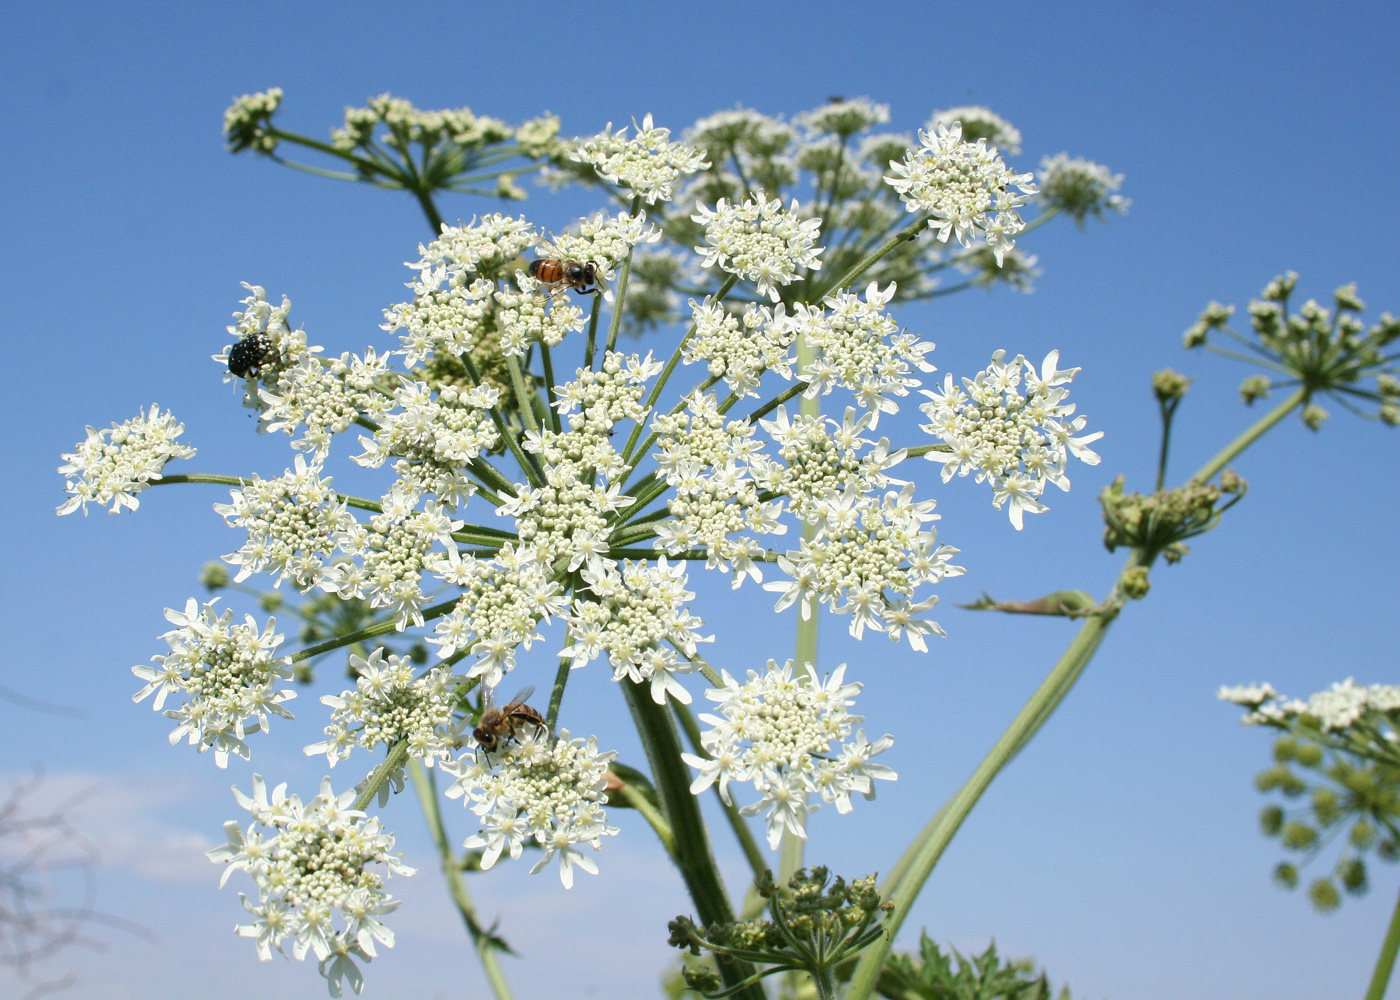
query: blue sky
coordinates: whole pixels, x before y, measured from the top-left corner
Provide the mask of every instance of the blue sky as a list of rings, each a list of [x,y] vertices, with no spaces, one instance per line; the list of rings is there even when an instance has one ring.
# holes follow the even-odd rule
[[[1104,438],[1102,466],[1073,472],[1074,488],[1017,535],[981,487],[919,471],[969,574],[940,586],[946,638],[924,657],[880,640],[849,641],[838,618],[821,636],[824,663],[851,662],[870,729],[893,733],[899,782],[847,817],[815,816],[812,860],[835,859],[852,874],[889,867],[904,842],[966,777],[1072,635],[1068,622],[972,615],[952,607],[981,591],[1023,599],[1068,586],[1103,593],[1121,561],[1101,547],[1096,492],[1121,471],[1133,488],[1150,489],[1157,428],[1148,375],[1167,364],[1198,378],[1178,417],[1176,477],[1195,467],[1252,419],[1234,392],[1245,370],[1180,349],[1180,333],[1210,299],[1242,305],[1279,271],[1297,269],[1303,297],[1355,280],[1372,311],[1400,312],[1397,80],[1397,16],[1392,5],[1230,4],[1206,13],[1179,6],[816,4],[376,5],[37,5],[4,15],[0,310],[5,349],[0,384],[16,407],[2,471],[7,518],[0,617],[12,645],[0,684],[84,712],[78,720],[0,706],[0,771],[14,777],[42,764],[53,790],[85,790],[84,824],[103,849],[99,905],[153,929],[158,945],[104,932],[110,951],[72,957],[86,992],[119,997],[321,996],[313,968],[256,963],[251,946],[228,933],[243,911],[200,855],[235,811],[227,787],[252,773],[165,744],[166,721],[131,701],[131,666],[159,651],[163,607],[184,604],[200,565],[237,545],[209,506],[227,493],[199,486],[147,493],[137,516],[53,517],[62,485],[54,470],[88,424],[103,426],[157,400],[185,421],[201,472],[278,474],[291,460],[282,440],[259,437],[211,362],[245,279],[292,298],[294,318],[333,353],[385,342],[378,311],[402,297],[403,268],[427,230],[408,197],[315,179],[222,150],[220,115],[234,95],[281,85],[285,127],[324,136],[348,105],[388,90],[427,108],[463,105],[514,122],[550,109],[573,135],[649,113],[674,130],[735,103],[787,116],[844,93],[890,103],[896,128],[916,129],[936,107],[989,105],[1024,132],[1023,170],[1064,149],[1124,172],[1132,211],[1106,225],[1052,225],[1024,240],[1045,271],[1033,296],[971,293],[899,314],[936,343],[939,370],[972,374],[996,347],[1082,366],[1074,397]],[[912,920],[946,942],[1034,957],[1079,997],[1144,1000],[1360,995],[1400,882],[1393,867],[1373,871],[1374,893],[1325,918],[1268,883],[1277,851],[1256,832],[1252,774],[1266,763],[1268,741],[1212,698],[1218,684],[1263,679],[1301,695],[1353,674],[1361,682],[1395,680],[1397,438],[1339,411],[1319,435],[1290,420],[1237,463],[1252,492],[1182,565],[1158,571],[1150,599],[1127,610],[1068,703],[987,795],[943,860]],[[471,883],[483,910],[526,957],[506,967],[522,997],[647,995],[666,963],[664,920],[690,908],[645,828],[622,814],[623,833],[572,893],[511,866]],[[393,802],[386,818],[422,875],[401,884],[400,946],[369,968],[368,996],[467,998],[485,989],[437,879],[414,802]],[[697,571],[697,613],[719,626],[713,661],[734,671],[788,652],[792,618]],[[298,752],[315,735],[315,698],[338,680],[326,669],[322,688],[300,696],[301,718],[258,747],[258,769],[312,792],[321,769]],[[572,688],[565,722],[637,758],[621,701],[600,670]],[[522,209],[557,230],[591,203],[538,190]],[[444,215],[468,217],[486,204],[444,198]],[[738,853],[718,841],[732,886],[741,878]]]

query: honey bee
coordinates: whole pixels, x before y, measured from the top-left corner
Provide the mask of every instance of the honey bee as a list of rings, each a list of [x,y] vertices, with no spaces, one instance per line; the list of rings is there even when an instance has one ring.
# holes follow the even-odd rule
[[[501,742],[516,739],[519,730],[529,727],[542,731],[546,729],[545,721],[538,711],[524,703],[533,694],[534,688],[528,685],[506,704],[498,708],[494,704],[494,687],[483,688],[481,704],[482,711],[472,734],[478,745],[489,754],[495,752]]]
[[[593,292],[606,293],[606,281],[599,272],[597,263],[580,261],[569,256],[548,239],[539,238],[536,249],[538,258],[529,263],[527,273],[548,288],[552,294],[558,294],[569,288],[581,294]]]

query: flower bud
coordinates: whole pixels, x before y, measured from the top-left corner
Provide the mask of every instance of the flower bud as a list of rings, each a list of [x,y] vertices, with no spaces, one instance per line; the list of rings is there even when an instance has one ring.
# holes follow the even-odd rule
[[[1270,382],[1268,376],[1257,374],[1246,377],[1241,384],[1239,391],[1242,398],[1247,405],[1252,405],[1256,400],[1268,397],[1270,390]]]
[[[1364,302],[1357,297],[1357,286],[1354,282],[1337,289],[1334,293],[1334,301],[1338,310],[1346,310],[1356,312],[1362,312],[1365,308]]]
[[[230,575],[226,565],[221,562],[209,562],[202,567],[199,577],[199,582],[211,592],[228,586],[230,581]]]
[[[1309,403],[1302,411],[1303,422],[1313,431],[1317,431],[1329,417],[1328,411],[1316,403]]]
[[[1148,571],[1146,567],[1137,566],[1125,571],[1120,578],[1119,584],[1123,592],[1128,598],[1136,600],[1144,598],[1150,589],[1151,584],[1148,578]]]
[[[1283,825],[1284,815],[1282,808],[1276,805],[1268,805],[1261,811],[1259,819],[1261,830],[1265,835],[1271,837],[1279,835]]]
[[[1340,894],[1330,879],[1319,879],[1312,883],[1309,889],[1309,899],[1319,911],[1326,912],[1334,910],[1340,905],[1341,899]]]
[[[1152,377],[1152,388],[1158,400],[1163,402],[1178,399],[1185,395],[1193,380],[1168,368],[1154,373]]]
[[[1345,890],[1352,895],[1363,895],[1369,887],[1366,867],[1364,861],[1357,856],[1344,861],[1338,866],[1337,874]]]
[[[1290,271],[1285,274],[1277,277],[1265,286],[1261,294],[1262,298],[1272,301],[1282,301],[1290,295],[1296,285],[1298,278],[1297,272]]]
[[[1296,866],[1290,863],[1282,862],[1275,867],[1273,874],[1274,879],[1281,887],[1292,889],[1296,887],[1298,879],[1298,871]]]

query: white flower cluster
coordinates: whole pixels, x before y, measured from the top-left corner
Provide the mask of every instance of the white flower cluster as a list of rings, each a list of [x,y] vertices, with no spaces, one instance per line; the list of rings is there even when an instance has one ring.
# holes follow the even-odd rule
[[[418,272],[418,277],[409,286],[417,297],[435,290],[445,283],[450,287],[468,287],[478,276],[495,277],[538,241],[538,236],[533,226],[522,217],[514,218],[498,213],[493,213],[459,226],[444,225],[441,234],[427,245],[419,245],[419,261],[405,265]]]
[[[790,380],[794,360],[789,353],[796,333],[786,319],[781,304],[774,311],[750,303],[739,316],[707,298],[702,304],[690,299],[694,332],[683,344],[683,357],[686,364],[705,361],[711,375],[723,378],[730,389],[741,397],[756,395],[763,373],[773,371]]]
[[[458,778],[446,793],[450,798],[464,797],[464,802],[481,821],[481,829],[464,842],[467,849],[484,849],[480,867],[490,869],[504,852],[518,860],[527,841],[533,841],[545,851],[530,873],[542,871],[557,855],[561,881],[565,888],[572,888],[574,866],[596,875],[596,863],[578,848],[585,842],[598,851],[601,837],[614,835],[619,831],[606,823],[605,773],[616,752],[599,752],[595,739],[571,739],[567,730],[561,730],[556,740],[539,731],[523,734],[518,741],[503,743],[495,754],[465,755],[455,763],[442,764],[442,770]]]
[[[984,138],[988,144],[1012,155],[1021,153],[1021,132],[1009,122],[986,107],[980,106],[961,106],[935,112],[924,128],[934,134],[940,127],[949,128],[960,123],[963,137],[970,142]]]
[[[226,609],[216,619],[212,600],[201,607],[191,598],[182,612],[167,608],[164,617],[178,627],[162,635],[172,651],[151,658],[155,666],[135,665],[131,671],[146,684],[132,699],[138,703],[154,693],[153,709],[160,711],[171,694],[186,696],[180,707],[163,713],[178,723],[169,740],[173,745],[184,737],[202,753],[213,748],[217,766],[226,768],[229,752],[250,759],[245,737],[250,732],[269,731],[269,715],[293,718],[283,703],[296,697],[295,691],[277,688],[277,682],[293,677],[286,661],[274,656],[284,637],[274,632],[275,619],[270,618],[261,633],[251,615],[241,624],[233,624],[233,610]]]
[[[1335,683],[1328,689],[1311,695],[1306,701],[1284,698],[1268,684],[1221,687],[1217,695],[1221,699],[1250,709],[1243,719],[1244,724],[1283,726],[1295,719],[1316,726],[1325,732],[1339,732],[1352,727],[1370,713],[1379,713],[1386,716],[1382,737],[1392,742],[1400,741],[1396,724],[1400,719],[1400,686],[1379,684],[1367,686],[1356,684],[1351,677],[1344,681]]]
[[[1101,460],[1087,445],[1103,436],[1103,432],[1075,437],[1086,425],[1085,416],[1071,417],[1076,405],[1063,402],[1069,394],[1064,387],[1080,369],[1057,370],[1059,351],[1049,352],[1039,371],[1021,355],[1005,363],[1003,351],[994,352],[990,366],[971,379],[964,378],[960,389],[949,373],[940,392],[924,390],[930,401],[919,408],[932,422],[921,427],[946,445],[926,453],[925,458],[943,463],[942,478],[946,483],[955,473],[964,476],[975,471],[977,482],[992,481],[996,508],[1009,504],[1009,520],[1018,531],[1023,527],[1023,513],[1039,513],[1048,509],[1038,500],[1048,482],[1068,491],[1070,483],[1065,473],[1070,456],[1093,466]]]
[[[926,652],[925,634],[946,634],[936,622],[915,617],[938,603],[935,595],[916,602],[915,588],[964,573],[964,569],[949,562],[960,550],[938,542],[935,528],[925,526],[936,518],[934,501],[913,502],[913,483],[896,492],[887,492],[881,501],[866,497],[852,484],[840,493],[830,492],[815,508],[817,530],[813,538],[800,540],[800,548],[778,557],[778,565],[791,579],[764,584],[764,589],[781,593],[775,612],[798,603],[803,619],[810,618],[816,603],[827,604],[834,613],[851,615],[849,634],[860,640],[866,628],[887,633],[896,642],[906,630],[912,648]]]
[[[329,452],[332,435],[345,431],[359,416],[376,416],[388,410],[392,400],[377,390],[376,382],[388,375],[388,357],[368,347],[363,358],[346,353],[335,359],[320,358],[321,347],[308,345],[304,331],[290,329],[286,321],[292,304],[285,296],[276,308],[267,301],[264,288],[244,283],[250,294],[242,300],[243,310],[233,313],[237,323],[227,329],[238,341],[257,336],[268,346],[255,371],[245,378],[245,406],[261,410],[260,422],[263,430],[293,432],[304,427],[303,435],[292,442],[293,447],[323,457]],[[233,343],[213,359],[227,366]],[[230,370],[225,381],[237,377]]]
[[[355,546],[361,528],[332,488],[332,478],[320,478],[321,464],[308,466],[303,455],[295,456],[294,469],[274,480],[264,480],[256,475],[241,489],[231,490],[231,504],[214,504],[214,509],[230,526],[246,529],[249,537],[239,551],[223,556],[224,561],[239,568],[235,583],[268,569],[277,571],[274,587],[289,579],[303,593],[320,583],[326,573],[326,560],[338,550],[343,539]]]
[[[560,585],[530,549],[517,549],[507,542],[492,560],[481,559],[449,550],[445,559],[440,558],[431,568],[447,582],[462,589],[462,596],[451,612],[435,624],[435,635],[427,640],[439,646],[439,656],[445,659],[466,648],[478,658],[466,676],[483,678],[484,685],[494,688],[515,665],[515,650],[521,646],[528,652],[534,641],[544,637],[536,631],[538,624],[560,613],[569,605]]]
[[[502,290],[495,293],[495,318],[500,335],[499,345],[502,355],[523,358],[533,343],[542,343],[551,348],[559,345],[568,333],[581,331],[585,324],[584,312],[579,306],[560,297],[547,294],[540,289],[540,283],[521,274],[522,285],[533,286],[523,291]]]
[[[278,109],[283,96],[282,88],[271,88],[266,91],[241,96],[225,111],[224,132],[235,152],[249,148],[262,153],[272,153],[278,144],[278,138],[271,134],[269,128],[271,120]]]
[[[324,731],[328,739],[305,747],[306,756],[325,754],[329,767],[348,758],[355,746],[369,750],[406,741],[409,755],[432,767],[435,761],[449,759],[458,737],[451,731],[458,683],[448,667],[436,667],[415,678],[413,664],[407,656],[385,655],[383,648],[376,648],[368,659],[352,654],[348,664],[358,675],[355,689],[321,697],[321,702],[333,709],[331,723]]]
[[[575,260],[593,263],[603,286],[605,301],[612,301],[612,294],[608,285],[616,276],[617,270],[636,246],[658,243],[663,233],[656,226],[648,224],[645,211],[634,217],[626,211],[616,213],[600,212],[581,219],[571,230],[558,235],[551,241],[563,256]]]
[[[823,248],[814,246],[821,232],[821,219],[801,217],[796,199],[785,210],[780,199],[767,200],[760,190],[756,199],[733,205],[721,197],[713,210],[702,204],[692,219],[705,227],[705,246],[696,246],[704,267],[719,265],[723,270],[755,283],[759,294],[778,302],[780,297],[776,286],[789,284],[798,278],[801,270],[820,270]]]
[[[211,861],[227,865],[221,885],[238,869],[251,875],[259,891],[256,903],[242,897],[245,908],[255,918],[253,924],[237,926],[237,934],[254,939],[260,960],[270,961],[273,948],[285,955],[281,942],[292,937],[292,954],[300,961],[309,952],[315,955],[333,996],[340,997],[346,982],[357,995],[363,988],[363,978],[354,959],[369,961],[376,956],[376,943],[393,948],[395,936],[381,921],[401,904],[384,891],[384,878],[368,868],[382,863],[391,874],[412,875],[415,870],[402,864],[393,852],[394,835],[381,830],[379,820],[353,808],[354,790],[335,795],[328,778],[323,780],[319,794],[305,805],[297,795],[286,796],[286,784],[277,785],[269,799],[263,777],[254,774],[252,797],[233,789],[239,805],[250,812],[254,821],[245,831],[237,821],[224,823],[229,842],[206,853]]]
[[[86,515],[88,503],[111,504],[110,512],[117,513],[123,508],[135,510],[140,506],[136,494],[147,489],[151,481],[161,479],[164,465],[172,459],[188,459],[196,454],[196,448],[176,441],[185,428],[168,412],[162,414],[154,403],[149,412],[102,430],[87,426],[87,439],[77,444],[75,452],[61,455],[66,462],[57,471],[66,478],[65,491],[71,496],[56,509],[59,515],[69,514],[80,507]]]
[[[876,442],[862,436],[874,418],[869,412],[857,417],[855,407],[848,407],[841,424],[826,416],[798,414],[790,418],[784,405],[779,407],[775,418],[760,420],[760,425],[779,446],[780,463],[759,452],[748,459],[755,478],[764,489],[788,496],[793,513],[806,522],[815,522],[822,517],[820,509],[830,495],[840,495],[853,486],[859,495],[869,496],[891,484],[904,484],[886,475],[886,470],[900,463],[906,456],[904,449],[891,453],[885,437]]]
[[[1082,158],[1070,158],[1066,152],[1054,156],[1042,158],[1039,176],[1039,197],[1046,205],[1064,211],[1082,225],[1084,218],[1090,214],[1101,219],[1105,212],[1125,213],[1132,201],[1116,193],[1123,182],[1123,174],[1113,174],[1107,167]]]
[[[749,461],[763,446],[754,436],[754,426],[746,420],[725,421],[712,394],[696,393],[687,398],[685,412],[658,415],[652,425],[658,436],[657,459],[660,474],[675,491],[667,506],[672,518],[658,525],[654,547],[673,555],[702,547],[707,552],[707,568],[735,573],[733,587],[738,588],[748,576],[762,583],[763,575],[755,560],[765,552],[757,540],[742,533],[784,535],[788,527],[779,520],[783,506],[780,500],[763,501]]]
[[[406,364],[412,367],[439,354],[459,356],[471,351],[491,309],[496,285],[485,277],[469,281],[453,281],[445,288],[424,286],[412,302],[400,303],[384,311],[386,322],[380,327],[391,332],[401,329],[407,331],[400,336]]]
[[[435,543],[452,546],[451,534],[462,526],[463,522],[452,520],[438,501],[426,501],[421,511],[416,509],[421,496],[419,492],[398,484],[381,499],[382,512],[370,518],[368,530],[359,535],[357,549],[343,542],[341,547],[362,558],[359,564],[349,561],[338,562],[328,570],[321,586],[326,592],[339,594],[342,599],[368,599],[373,607],[391,607],[397,612],[396,628],[403,631],[410,621],[419,626],[425,624],[421,609],[425,597],[422,587],[422,573],[433,560],[430,555]]]
[[[525,447],[543,458],[546,483],[538,488],[518,484],[515,497],[497,509],[500,515],[516,517],[520,542],[531,547],[542,562],[552,565],[563,556],[571,573],[586,564],[593,572],[602,572],[602,554],[608,549],[609,516],[631,501],[612,480],[626,468],[613,446],[610,434],[620,420],[642,421],[647,411],[641,402],[646,390],[646,382],[660,372],[662,365],[651,358],[607,352],[599,371],[579,368],[575,380],[558,388],[557,410],[567,418],[569,430],[561,433],[546,429],[528,436]]]
[[[989,147],[983,138],[973,142],[963,141],[961,124],[956,123],[949,127],[939,126],[932,132],[920,131],[921,149],[908,151],[903,162],[890,162],[891,174],[885,181],[898,192],[910,213],[930,213],[929,227],[937,232],[937,238],[944,243],[953,235],[964,248],[980,237],[992,249],[999,264],[1006,252],[1014,247],[1013,237],[1025,227],[1016,209],[1024,205],[1036,190],[1031,174],[1017,174],[1007,167],[995,147]]]
[[[435,392],[424,382],[401,383],[394,397],[395,409],[384,416],[373,436],[360,435],[365,451],[351,459],[364,467],[378,468],[391,456],[399,459],[393,466],[402,484],[432,495],[451,508],[460,508],[477,490],[465,474],[462,467],[499,444],[500,437],[488,411],[498,403],[500,391],[489,385],[466,387],[446,384]]]
[[[828,297],[821,307],[798,304],[789,322],[794,332],[804,335],[816,356],[801,374],[810,385],[805,395],[829,394],[838,385],[851,391],[859,405],[870,412],[870,428],[876,427],[881,412],[897,413],[899,407],[889,396],[906,396],[909,388],[923,385],[920,379],[911,376],[911,366],[927,373],[937,369],[924,358],[935,346],[913,334],[899,333],[895,320],[883,311],[897,289],[893,282],[882,292],[874,281],[865,288],[865,300],[850,292],[839,292]]]
[[[693,173],[708,166],[704,156],[683,143],[670,142],[668,129],[654,127],[652,115],[648,113],[632,138],[625,137],[626,127],[613,134],[610,124],[604,132],[592,138],[580,140],[570,154],[571,160],[592,165],[604,180],[627,187],[651,204],[672,199],[672,183],[682,176]]]
[[[834,803],[840,813],[850,813],[852,792],[875,798],[874,780],[896,780],[895,771],[870,759],[894,744],[889,734],[871,744],[862,729],[850,740],[851,729],[865,719],[847,712],[862,684],[844,684],[845,663],[839,666],[823,683],[809,664],[795,676],[791,660],[781,668],[771,659],[763,675],[751,670],[743,684],[724,671],[722,688],[707,690],[706,697],[717,703],[722,717],[702,714],[701,719],[712,727],[700,737],[705,756],[682,754],[686,762],[700,772],[690,788],[697,795],[716,783],[725,802],[731,802],[730,783],[752,783],[762,798],[739,811],[745,816],[767,811],[767,835],[770,846],[776,850],[785,830],[805,839],[805,817],[823,802]]]
[[[887,124],[890,119],[889,105],[875,103],[864,97],[849,100],[834,99],[820,107],[797,115],[794,121],[815,133],[830,134],[845,138],[876,124]]]
[[[696,643],[714,640],[697,634],[703,622],[682,606],[695,595],[686,590],[687,577],[683,563],[670,566],[663,555],[656,563],[624,561],[620,571],[609,560],[596,569],[585,569],[582,574],[588,596],[575,598],[571,614],[566,615],[571,642],[559,654],[576,668],[605,653],[614,672],[614,681],[649,682],[652,699],[662,705],[668,696],[688,705],[691,696],[673,675],[693,671],[691,663],[678,661],[677,650],[688,659],[696,655]]]

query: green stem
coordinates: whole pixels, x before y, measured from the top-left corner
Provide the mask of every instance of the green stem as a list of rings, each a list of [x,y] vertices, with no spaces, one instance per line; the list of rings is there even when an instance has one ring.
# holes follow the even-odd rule
[[[222,485],[240,487],[253,485],[254,479],[208,474],[172,474],[150,481],[149,486],[186,483]],[[336,494],[337,499],[348,506],[382,514],[382,506],[379,502],[344,494]]]
[[[584,369],[592,369],[596,344],[596,335],[601,310],[602,294],[596,294],[594,299],[587,332],[584,357]]]
[[[291,663],[299,662],[332,650],[370,638],[398,631],[395,621],[385,621],[325,641],[306,648],[288,657]],[[461,598],[454,598],[447,601],[422,609],[421,613],[425,621],[432,620],[450,612]]]
[[[1256,440],[1293,410],[1307,399],[1308,393],[1306,389],[1300,388],[1240,435],[1190,477],[1195,481],[1205,482],[1210,479]]]
[[[1364,1000],[1382,1000],[1386,992],[1400,945],[1400,899],[1397,899],[1397,904],[1390,920],[1385,938]]]
[[[808,970],[816,989],[819,1000],[837,1000],[836,987],[833,968],[823,966],[818,969],[812,969]]]
[[[443,221],[437,210],[430,191],[420,187],[414,186],[413,192],[424,212],[433,234],[433,239],[437,239],[442,235]]]
[[[409,763],[409,773],[439,855],[441,868],[451,896],[461,915],[474,944],[487,979],[496,1000],[512,1000],[513,995],[501,969],[497,956],[498,946],[488,931],[481,926],[466,886],[461,867],[450,842],[440,812],[433,778],[418,760]]]
[[[571,659],[560,658],[560,662],[552,688],[546,715],[546,728],[552,735],[555,731],[564,693],[573,665]],[[572,635],[565,639],[565,647],[572,645]]]
[[[538,431],[539,425],[534,412],[534,400],[527,391],[518,360],[515,356],[507,356],[507,363],[517,402],[527,426],[530,430]]]
[[[681,756],[682,748],[673,717],[664,705],[657,705],[650,696],[648,685],[623,680],[621,685],[646,752],[659,798],[674,833],[674,862],[681,873],[702,925],[733,922],[734,916],[709,844],[707,831],[695,796],[690,793],[691,775]],[[728,984],[735,985],[754,972],[748,964],[717,957],[720,973]],[[735,995],[748,1000],[765,1000],[762,988],[752,986]]]
[[[895,905],[884,925],[885,932],[861,955],[847,1000],[868,1000],[895,937],[929,875],[968,814],[999,771],[1011,760],[1047,716],[1043,710],[1061,698],[1098,646],[1111,618],[1097,615],[1087,620],[1076,638],[962,788],[917,837],[896,867],[904,874],[898,885],[891,885],[888,877],[881,893]]]
[[[367,780],[365,788],[355,800],[351,808],[358,811],[366,809],[386,779],[403,765],[409,749],[407,740],[400,739],[389,751],[385,759],[372,771]]]
[[[625,298],[635,247],[630,247],[621,269],[613,304],[613,309],[604,354],[613,351],[619,334]],[[634,219],[640,210],[642,200],[640,195],[633,198],[629,214]]]
[[[551,428],[557,433],[562,432],[562,423],[557,407],[557,402],[555,388],[555,378],[550,347],[541,341],[541,354],[546,392],[548,403],[548,412]]]
[[[668,855],[675,858],[675,843],[674,834],[669,824],[661,813],[643,793],[624,783],[617,791],[618,796],[631,807],[641,814],[657,835]]]
[[[930,215],[922,214],[906,227],[899,231],[861,259],[837,279],[824,288],[821,295],[814,296],[814,301],[819,301],[831,292],[847,286],[901,243],[917,237],[919,233],[928,223]]]

